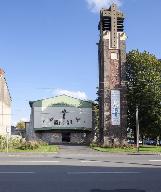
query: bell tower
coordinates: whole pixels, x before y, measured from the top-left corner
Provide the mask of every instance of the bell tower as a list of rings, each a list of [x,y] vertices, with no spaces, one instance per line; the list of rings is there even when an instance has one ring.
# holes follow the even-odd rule
[[[119,11],[116,4],[112,4],[109,9],[102,9],[100,12],[100,20],[99,24],[100,38],[98,45],[99,67],[99,95],[100,117],[100,127],[99,125],[100,133],[100,143],[107,146],[122,145],[126,143],[126,139],[127,135],[126,136],[127,126],[127,113],[126,90],[126,84],[125,86],[126,78],[125,70],[126,54],[126,35],[124,31],[124,14]]]

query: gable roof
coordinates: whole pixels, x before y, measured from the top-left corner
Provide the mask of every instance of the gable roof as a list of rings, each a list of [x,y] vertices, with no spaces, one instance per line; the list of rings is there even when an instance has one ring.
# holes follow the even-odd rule
[[[47,107],[58,106],[56,107],[65,106],[75,107],[86,108],[91,107],[94,102],[90,100],[83,100],[76,98],[63,94],[64,95],[59,95],[54,97],[43,99],[35,101],[30,101],[29,103],[31,108],[32,107]]]

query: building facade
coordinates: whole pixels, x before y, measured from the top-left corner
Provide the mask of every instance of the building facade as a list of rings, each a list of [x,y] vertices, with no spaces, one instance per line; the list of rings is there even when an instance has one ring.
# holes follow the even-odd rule
[[[30,102],[31,111],[30,122],[30,126],[26,129],[27,139],[30,140],[35,140],[40,139],[49,143],[50,144],[54,143],[57,144],[65,143],[78,144],[89,144],[93,138],[93,102],[89,101],[80,100],[66,95],[57,96],[52,98]]]
[[[8,133],[10,136],[11,132],[11,98],[9,90],[5,76],[4,70],[0,69],[0,135],[6,135]]]

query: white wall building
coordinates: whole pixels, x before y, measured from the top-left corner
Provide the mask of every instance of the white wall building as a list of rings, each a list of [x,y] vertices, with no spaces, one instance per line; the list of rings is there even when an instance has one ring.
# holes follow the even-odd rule
[[[11,98],[9,90],[6,79],[5,78],[5,74],[3,70],[1,68],[0,71],[0,135],[6,135],[8,131],[9,134],[11,134]]]
[[[93,102],[89,101],[85,101],[78,99],[66,95],[62,95],[51,98],[30,102],[31,110],[30,126],[26,130],[27,137],[29,140],[34,139],[41,139],[49,143],[70,143],[85,144],[89,144],[92,139],[93,129]]]

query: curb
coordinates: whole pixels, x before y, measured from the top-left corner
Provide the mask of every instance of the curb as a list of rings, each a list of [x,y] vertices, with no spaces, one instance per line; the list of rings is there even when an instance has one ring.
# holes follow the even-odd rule
[[[93,149],[95,151],[106,154],[119,155],[139,155],[137,156],[142,155],[160,155],[161,157],[161,153],[153,153],[151,152],[149,153],[145,152],[147,153],[139,152],[132,152],[134,153],[126,152],[114,152],[100,151],[96,149],[92,148],[90,149]]]
[[[36,153],[33,152],[27,152],[23,153],[25,152],[20,153],[22,152],[18,153],[18,152],[13,153],[9,153],[1,152],[0,155],[0,159],[2,157],[6,157],[6,156],[10,157],[23,156],[51,156],[56,154],[59,152],[44,152],[40,153],[42,152],[39,153],[34,152]]]

